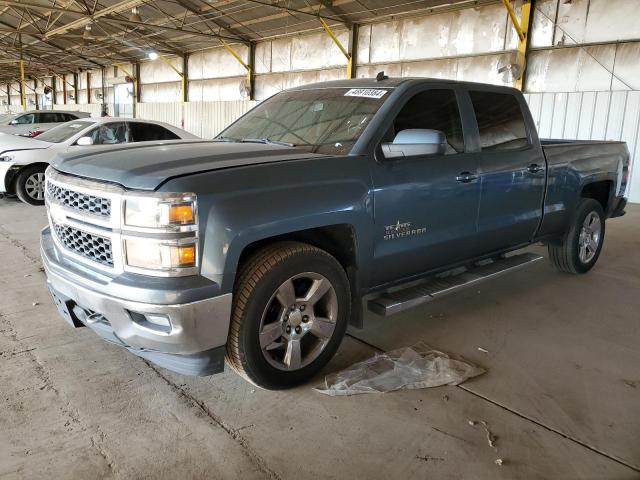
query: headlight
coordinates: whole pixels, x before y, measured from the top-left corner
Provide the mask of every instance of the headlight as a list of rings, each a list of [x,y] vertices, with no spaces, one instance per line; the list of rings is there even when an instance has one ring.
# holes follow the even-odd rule
[[[162,194],[125,196],[124,211],[124,222],[126,226],[148,229],[160,229],[172,231],[193,231],[197,223],[197,213],[196,198],[194,194],[189,193],[185,194]]]
[[[12,155],[2,155],[4,156],[0,156],[0,162],[9,162],[14,160],[16,158]]]
[[[196,266],[197,258],[197,249],[196,240],[192,238],[174,241],[167,241],[143,239],[135,239],[129,238],[124,241],[125,259],[127,265],[131,267],[148,270],[169,271],[191,268]]]

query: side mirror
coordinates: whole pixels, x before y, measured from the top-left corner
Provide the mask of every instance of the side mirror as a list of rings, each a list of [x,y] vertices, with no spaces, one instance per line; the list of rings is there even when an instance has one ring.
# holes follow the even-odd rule
[[[399,132],[392,143],[382,143],[382,151],[385,158],[389,159],[414,156],[433,155],[444,155],[447,145],[445,134],[441,131],[429,129],[407,129]]]
[[[15,119],[11,121],[10,124],[11,125],[18,125],[18,123],[17,119]]]
[[[92,137],[87,136],[79,138],[76,142],[76,145],[81,146],[89,146],[94,144]]]

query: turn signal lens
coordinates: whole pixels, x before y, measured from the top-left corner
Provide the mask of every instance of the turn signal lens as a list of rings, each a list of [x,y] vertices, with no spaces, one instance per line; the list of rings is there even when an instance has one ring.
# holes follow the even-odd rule
[[[195,243],[188,243],[184,245],[178,245],[159,241],[140,239],[130,239],[125,240],[125,254],[126,264],[133,267],[151,270],[162,270],[166,271],[178,268],[192,267],[196,267],[197,248]]]
[[[183,267],[194,266],[196,259],[196,251],[195,246],[181,246],[177,248],[177,267]]]
[[[185,224],[190,224],[194,223],[195,216],[194,213],[193,203],[173,205],[169,206],[169,223],[172,224],[182,225]]]

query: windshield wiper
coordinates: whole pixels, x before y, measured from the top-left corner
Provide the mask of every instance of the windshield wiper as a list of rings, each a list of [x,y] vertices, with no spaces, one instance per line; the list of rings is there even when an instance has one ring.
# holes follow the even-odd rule
[[[295,147],[295,144],[270,139],[265,137],[265,138],[258,139],[246,138],[241,139],[240,141],[246,143],[257,143],[270,144],[291,147]]]

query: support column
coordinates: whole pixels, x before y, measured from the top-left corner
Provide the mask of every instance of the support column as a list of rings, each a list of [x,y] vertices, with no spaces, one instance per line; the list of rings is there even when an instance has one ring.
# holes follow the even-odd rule
[[[66,74],[63,74],[62,82],[63,92],[63,104],[66,105],[67,105],[67,87]]]
[[[350,58],[348,58],[347,71],[347,77],[351,79],[356,78],[357,74],[357,54],[358,46],[359,24],[353,24],[349,32],[349,40],[348,51]]]
[[[140,64],[136,62],[134,65],[134,87],[133,110],[133,118],[137,118],[137,103],[142,99],[141,73]]]
[[[7,84],[7,105],[10,106],[11,104],[11,88],[10,84]]]
[[[247,78],[249,89],[249,100],[255,100],[255,58],[256,42],[250,42],[249,47],[249,53],[247,74]]]
[[[101,71],[101,91],[102,97],[101,106],[101,110],[107,110],[107,103],[106,82],[106,68],[102,66]]]
[[[325,31],[333,41],[334,43],[344,55],[347,61],[346,74],[347,78],[353,78],[353,72],[354,72],[352,55],[348,49],[344,47],[333,31],[323,18],[319,17],[322,26]],[[353,32],[353,28],[350,31],[350,40]]]
[[[35,100],[35,109],[38,110],[40,109],[39,102],[40,104],[37,91],[38,83],[37,79],[33,79],[33,89]]]
[[[73,86],[74,90],[75,104],[78,105],[79,99],[79,87],[78,82],[79,76],[77,72],[73,74],[74,81],[74,85]]]
[[[54,74],[51,79],[51,85],[52,105],[52,109],[57,103],[57,79]]]
[[[527,57],[529,42],[529,31],[532,21],[531,9],[535,7],[533,7],[534,0],[523,0],[522,2],[520,19],[518,19],[510,0],[501,0],[504,6],[515,30],[518,36],[518,42],[516,58],[516,63],[520,68],[520,75],[513,82],[513,86],[521,91],[523,88],[527,61]]]
[[[182,63],[181,84],[182,102],[188,102],[188,97],[189,99],[188,93],[189,85],[188,68],[189,54],[185,53],[182,58]]]
[[[26,94],[26,86],[24,70],[24,60],[22,60],[22,53],[21,51],[20,70],[20,92],[22,109],[26,111],[27,107]]]
[[[91,76],[89,71],[86,72],[87,92],[87,104],[91,104],[92,103],[91,98],[91,83],[90,85],[91,80]]]

